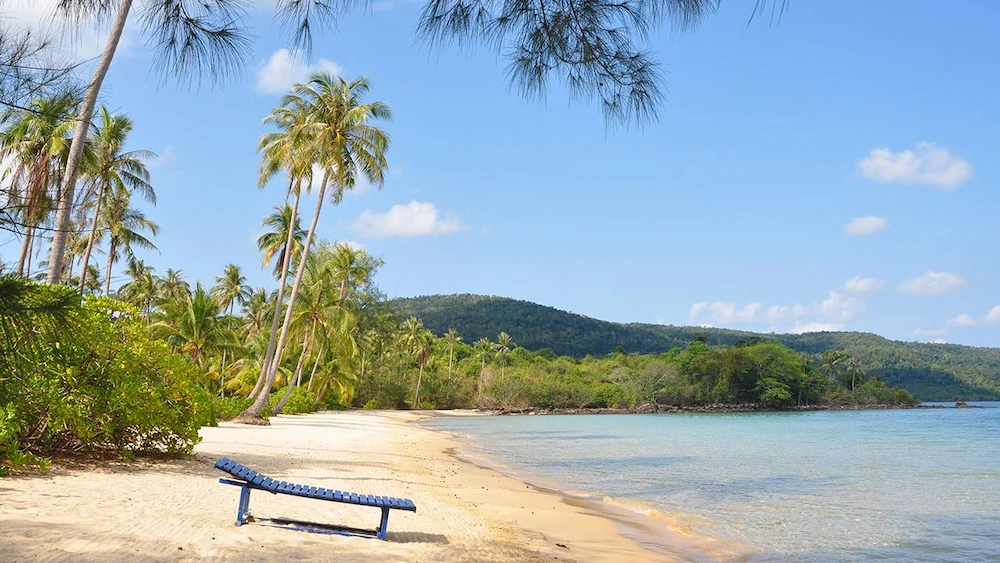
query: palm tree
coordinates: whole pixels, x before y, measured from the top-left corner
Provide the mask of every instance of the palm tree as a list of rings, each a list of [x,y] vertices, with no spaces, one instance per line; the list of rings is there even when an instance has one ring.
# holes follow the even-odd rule
[[[153,242],[143,235],[141,231],[147,231],[154,235],[158,232],[158,225],[147,218],[143,212],[137,209],[130,207],[128,194],[114,194],[105,209],[103,221],[109,237],[109,245],[107,255],[106,281],[105,294],[110,294],[112,265],[119,260],[120,250],[130,261],[134,259],[133,246],[149,249],[155,249]]]
[[[224,309],[228,308],[228,314],[232,315],[236,304],[244,305],[250,297],[251,289],[247,282],[246,277],[242,275],[240,268],[234,264],[228,264],[225,268],[223,275],[216,277],[217,284],[213,289],[213,293],[216,298]]]
[[[16,211],[20,222],[25,231],[17,266],[18,275],[27,279],[26,264],[32,251],[36,230],[49,214],[55,195],[56,180],[70,142],[68,135],[72,127],[72,114],[77,101],[71,93],[60,93],[51,97],[36,99],[24,110],[10,108],[0,115],[0,124],[5,125],[0,137],[0,158],[9,159],[11,163],[9,169],[5,171],[7,190],[5,207]]]
[[[305,108],[307,117],[304,124],[296,126],[295,130],[302,136],[304,148],[312,158],[316,158],[323,172],[314,215],[303,246],[304,256],[308,254],[316,229],[329,184],[333,185],[332,202],[339,205],[345,191],[353,189],[359,173],[364,175],[370,183],[380,187],[383,183],[387,163],[385,157],[390,139],[385,132],[370,124],[374,120],[391,118],[389,106],[381,102],[362,103],[362,99],[369,90],[368,79],[362,77],[349,82],[326,73],[317,73],[305,84],[296,84],[282,102],[283,107]],[[269,390],[284,348],[299,288],[307,260],[302,258],[299,263],[272,361],[272,367],[263,388]],[[261,393],[245,414],[249,417],[259,419],[266,403],[266,393]]]
[[[165,339],[178,350],[188,355],[196,365],[203,366],[212,355],[222,351],[235,349],[239,345],[234,333],[223,320],[221,304],[198,283],[190,299],[179,302],[168,303],[165,320],[152,324],[150,328],[154,335]]]
[[[332,264],[334,277],[340,281],[340,299],[344,300],[347,296],[349,288],[354,285],[367,285],[375,269],[383,264],[379,259],[372,257],[362,249],[354,247],[346,243],[338,243],[333,247]]]
[[[454,328],[450,328],[444,337],[445,340],[449,347],[449,358],[448,377],[450,383],[452,375],[453,358],[454,348],[456,344],[462,342],[462,338]]]
[[[122,152],[126,138],[133,128],[133,122],[125,115],[116,116],[111,114],[107,107],[102,106],[100,112],[93,141],[94,162],[88,174],[90,178],[88,189],[84,193],[83,201],[89,201],[93,195],[94,206],[90,231],[83,254],[82,267],[78,288],[82,294],[87,281],[89,260],[96,241],[101,211],[107,197],[113,194],[132,194],[137,192],[154,205],[157,197],[150,183],[149,172],[143,160],[155,157],[155,153],[144,150]]]
[[[145,265],[143,261],[137,259],[129,261],[125,273],[132,279],[118,290],[118,297],[136,306],[142,311],[148,323],[151,316],[152,303],[156,300],[159,291],[159,280],[153,273],[153,268]]]
[[[481,367],[480,376],[477,385],[477,397],[481,399],[483,390],[486,362],[488,358],[492,357],[496,350],[496,345],[487,338],[483,337],[475,342],[474,346],[481,361]]]
[[[270,299],[265,288],[257,288],[252,290],[244,306],[243,325],[242,333],[245,338],[261,333],[264,329],[270,306]]]
[[[159,292],[158,297],[161,301],[182,301],[190,299],[191,293],[190,287],[188,283],[184,278],[182,271],[168,268],[158,283],[158,288]]]
[[[846,360],[845,376],[850,374],[851,390],[852,395],[854,394],[856,381],[860,379],[863,384],[865,372],[861,365],[860,361],[855,357],[851,357]]]
[[[293,231],[291,263],[296,263],[301,254],[302,245],[306,232],[298,226],[297,216],[293,221],[293,205],[286,203],[275,207],[275,213],[267,216],[261,223],[267,230],[257,238],[258,249],[262,254],[262,267],[266,267],[277,257],[274,267],[274,277],[280,281],[282,277],[282,267],[287,271],[285,256],[288,232]],[[297,224],[293,230],[293,223]]]
[[[497,350],[497,354],[501,364],[501,382],[504,378],[504,371],[508,355],[514,346],[512,339],[507,333],[502,331],[498,336]]]
[[[278,172],[284,170],[289,179],[286,201],[287,210],[279,209],[277,220],[265,219],[265,225],[269,222],[283,228],[285,243],[281,248],[281,259],[275,270],[275,274],[279,281],[265,355],[260,374],[250,397],[255,399],[262,391],[272,372],[281,361],[274,356],[288,275],[294,260],[301,263],[302,247],[300,236],[301,230],[298,226],[298,208],[303,184],[309,187],[312,182],[314,159],[309,147],[309,139],[302,134],[303,128],[309,117],[308,109],[298,104],[292,103],[273,109],[263,122],[278,126],[278,131],[265,134],[258,144],[258,151],[263,155],[259,167],[258,187],[262,188]],[[282,238],[279,234],[270,241],[258,239],[258,246],[265,255],[265,266]],[[291,207],[287,205],[287,196],[294,198]]]
[[[353,334],[356,328],[356,318],[334,291],[335,280],[333,265],[333,252],[328,245],[320,243],[315,251],[308,256],[306,274],[303,280],[301,296],[297,303],[293,318],[293,331],[302,336],[302,341],[299,358],[292,384],[288,386],[282,399],[272,410],[272,414],[279,414],[290,396],[292,386],[300,383],[305,360],[310,353],[314,356],[311,379],[316,373],[322,360],[327,353],[335,353],[334,357],[353,358],[357,349]]]
[[[242,4],[231,0],[200,0],[200,6],[192,6],[193,2],[176,0],[168,2],[149,1],[143,8],[142,22],[147,33],[156,38],[154,42],[160,50],[160,65],[180,75],[190,73],[200,76],[225,76],[228,70],[241,65],[246,49],[246,37],[238,23],[243,13]],[[62,0],[57,5],[66,16],[79,21],[91,16],[112,21],[106,45],[84,94],[56,201],[57,212],[49,260],[48,283],[56,283],[62,274],[67,231],[70,225],[71,209],[82,157],[96,104],[102,85],[118,46],[128,17],[133,6],[133,0],[120,0],[116,11],[110,1],[78,0]]]

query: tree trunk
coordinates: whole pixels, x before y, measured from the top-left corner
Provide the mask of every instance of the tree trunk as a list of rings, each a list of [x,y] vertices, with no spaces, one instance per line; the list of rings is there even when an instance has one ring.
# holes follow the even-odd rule
[[[25,271],[25,266],[28,254],[30,250],[33,230],[30,226],[25,229],[25,236],[22,242],[22,246],[17,265],[17,272],[19,277],[27,279],[28,275]]]
[[[452,377],[453,354],[453,344],[450,349],[449,358],[448,378],[449,384],[450,384]]]
[[[106,275],[106,283],[105,294],[106,296],[110,295],[111,276],[113,261],[116,245],[113,240],[109,244],[109,248]]]
[[[317,355],[314,365],[311,371],[310,378],[307,385],[307,390],[312,392],[312,387],[315,376],[318,369],[318,365],[323,354],[324,350],[321,348]]]
[[[84,293],[87,276],[87,269],[94,244],[98,225],[99,214],[105,189],[105,182],[102,181],[98,192],[90,234],[83,258],[83,268],[81,272],[78,290],[82,295]]]
[[[32,257],[35,251],[34,245],[36,241],[37,229],[33,229],[33,234],[28,240],[25,271],[24,278],[26,279],[30,279],[31,273],[31,267]]]
[[[80,162],[87,138],[94,110],[101,87],[117,48],[132,4],[132,0],[121,0],[115,21],[111,29],[105,49],[86,91],[68,157],[61,185],[60,196],[56,204],[57,211],[49,260],[47,283],[52,284],[58,283],[63,269],[63,261],[66,245],[66,237],[70,224],[74,191],[79,169]]]
[[[418,381],[416,386],[414,402],[413,407],[419,410],[419,398],[422,379],[422,375],[424,368],[424,363],[420,362],[419,366]]]
[[[305,241],[290,295],[288,304],[285,311],[284,320],[275,350],[272,362],[272,366],[269,370],[263,389],[269,389],[273,384],[286,340],[298,291],[304,272],[310,247],[318,222],[325,196],[328,180],[328,173],[324,173],[323,181],[318,195],[316,209]],[[248,418],[260,419],[267,400],[267,393],[263,390],[252,405],[244,413]],[[286,249],[287,254],[291,255],[291,247]]]
[[[289,380],[286,391],[281,399],[270,412],[272,416],[280,414],[287,403],[294,387],[298,385],[298,382],[301,377],[304,362],[308,349],[309,339],[307,334],[303,341],[303,347],[293,377]]]
[[[251,393],[248,397],[255,400],[266,382],[269,371],[269,367],[272,361],[281,317],[282,305],[288,272],[291,263],[292,247],[297,220],[297,211],[300,199],[301,182],[298,182],[294,190],[293,206],[281,269],[277,297],[265,356],[258,379]]]

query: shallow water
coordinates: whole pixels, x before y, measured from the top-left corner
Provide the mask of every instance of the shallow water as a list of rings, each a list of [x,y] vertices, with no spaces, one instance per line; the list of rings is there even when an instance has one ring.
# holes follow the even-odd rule
[[[490,458],[584,492],[613,505],[648,514],[667,516],[673,527],[690,534],[718,538],[744,561],[892,561],[1000,561],[1000,408],[950,409],[939,409],[773,413],[629,415],[573,415],[435,418],[425,425],[465,436]],[[1000,403],[981,403],[998,408]]]

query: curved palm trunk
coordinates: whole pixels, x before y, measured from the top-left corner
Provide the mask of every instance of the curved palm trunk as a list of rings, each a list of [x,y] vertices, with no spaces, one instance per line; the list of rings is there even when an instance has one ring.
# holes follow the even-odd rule
[[[267,402],[267,392],[273,384],[285,345],[297,295],[305,269],[308,254],[318,221],[324,200],[328,181],[328,174],[324,172],[324,178],[318,195],[316,208],[303,248],[285,314],[281,332],[276,345],[272,362],[267,378],[262,389],[254,403],[243,414],[253,419],[259,419]],[[288,253],[292,253],[289,248]]]
[[[307,391],[312,391],[313,382],[315,378],[316,373],[318,370],[318,365],[322,356],[324,352],[322,348],[320,350],[317,354],[313,367],[311,371],[309,380],[307,386]]]
[[[280,400],[271,411],[272,416],[280,414],[287,403],[294,387],[298,386],[298,383],[301,377],[305,358],[308,351],[309,339],[308,334],[303,340],[303,348],[294,373],[293,378],[289,380],[285,393]]]
[[[111,277],[112,268],[113,264],[113,259],[117,244],[116,246],[114,240],[110,241],[110,242],[106,272],[106,279],[105,296],[110,295]]]
[[[30,249],[34,229],[29,226],[26,230],[17,266],[18,276],[27,280],[29,274],[25,272],[25,267]]]
[[[82,262],[82,268],[78,290],[82,294],[84,293],[87,276],[87,269],[94,244],[98,225],[98,221],[106,183],[102,181],[98,193],[90,233]]]
[[[268,345],[258,379],[251,393],[248,397],[255,400],[261,392],[268,377],[269,370],[273,359],[281,314],[282,306],[288,273],[291,263],[292,247],[297,220],[297,211],[300,199],[301,180],[296,187],[293,202],[292,215],[290,221],[282,264],[277,297],[270,330]]]
[[[132,0],[121,0],[105,49],[86,92],[71,145],[61,185],[60,196],[57,202],[57,211],[48,267],[47,284],[57,284],[62,273],[67,234],[70,224],[75,185],[77,181],[80,162],[88,134],[95,106],[101,87],[117,48],[132,4]]]
[[[422,361],[419,365],[418,381],[417,382],[413,407],[419,410],[419,401],[420,391],[422,380],[422,376],[424,369],[424,364]]]

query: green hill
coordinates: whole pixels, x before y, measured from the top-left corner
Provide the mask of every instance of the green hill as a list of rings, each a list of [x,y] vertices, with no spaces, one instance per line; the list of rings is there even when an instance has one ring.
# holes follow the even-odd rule
[[[710,345],[731,344],[752,339],[775,340],[798,351],[816,354],[828,350],[841,350],[858,358],[869,373],[879,375],[887,384],[905,388],[924,401],[979,400],[1000,400],[1000,349],[956,345],[893,341],[871,333],[849,332],[827,332],[800,334],[766,334],[725,329],[632,323],[626,324],[603,321],[528,302],[506,298],[463,294],[395,299],[392,304],[404,315],[416,315],[432,331],[440,335],[454,327],[467,343],[484,337],[494,339],[502,331],[509,333],[517,344],[529,350],[551,349],[555,354],[578,357],[607,355],[619,347],[628,352],[654,354],[685,346],[696,338],[704,338]]]

